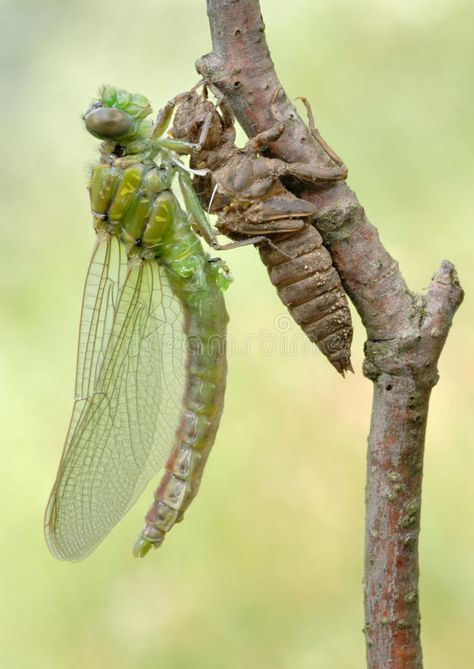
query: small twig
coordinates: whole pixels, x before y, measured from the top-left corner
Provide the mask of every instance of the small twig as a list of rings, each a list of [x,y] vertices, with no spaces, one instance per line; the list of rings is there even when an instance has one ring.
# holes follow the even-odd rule
[[[365,375],[375,383],[368,457],[365,587],[367,661],[369,669],[422,669],[422,654],[419,633],[418,572],[418,544],[424,441],[430,392],[437,379],[436,365],[450,327],[452,318],[463,297],[454,267],[445,260],[433,279],[426,295],[414,295],[409,291],[396,263],[380,242],[377,232],[367,219],[361,205],[346,183],[337,180],[340,170],[338,164],[301,120],[278,80],[268,49],[258,0],[207,0],[214,51],[198,60],[197,69],[219,91],[226,96],[237,118],[250,137],[275,125],[275,117],[285,120],[285,133],[269,147],[272,155],[292,163],[306,164],[321,174],[316,186],[307,184],[299,194],[318,206],[319,213],[316,224],[329,249],[346,291],[355,305],[367,332]]]

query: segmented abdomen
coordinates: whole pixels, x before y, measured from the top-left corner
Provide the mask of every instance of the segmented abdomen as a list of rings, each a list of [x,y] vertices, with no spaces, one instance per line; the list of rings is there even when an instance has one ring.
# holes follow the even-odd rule
[[[227,369],[225,336],[228,319],[222,295],[215,284],[209,294],[201,290],[181,295],[186,314],[185,330],[187,337],[186,386],[184,396],[182,418],[176,433],[175,445],[166,465],[165,472],[155,493],[155,499],[145,518],[146,524],[135,545],[134,554],[142,557],[152,546],[158,547],[174,524],[182,519],[185,511],[198,491],[203,470],[214,441],[222,413]]]
[[[261,258],[267,268],[271,281],[276,287],[281,300],[287,307],[295,321],[299,324],[310,340],[315,343],[337,370],[342,373],[352,369],[350,361],[350,347],[353,333],[348,303],[341,284],[339,276],[333,266],[329,253],[323,245],[319,232],[309,224],[302,229],[286,237],[272,238],[277,249],[267,244],[260,245],[259,249]]]

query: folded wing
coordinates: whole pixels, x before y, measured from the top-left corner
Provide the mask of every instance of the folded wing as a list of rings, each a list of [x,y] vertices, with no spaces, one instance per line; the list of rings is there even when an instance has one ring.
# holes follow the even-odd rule
[[[163,268],[154,260],[128,262],[120,241],[113,237],[97,241],[86,280],[81,318],[76,379],[76,396],[70,425],[58,473],[46,511],[45,534],[50,549],[59,559],[80,560],[87,556],[125,514],[166,460],[172,448],[183,405],[186,350],[182,306],[173,293]]]

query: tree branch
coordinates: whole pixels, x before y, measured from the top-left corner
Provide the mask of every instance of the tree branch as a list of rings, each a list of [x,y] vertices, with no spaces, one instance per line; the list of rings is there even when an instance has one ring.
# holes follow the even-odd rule
[[[411,294],[396,263],[385,249],[355,195],[343,181],[334,183],[335,163],[311,133],[284,92],[275,72],[265,38],[258,0],[207,0],[214,51],[198,60],[196,69],[227,97],[239,122],[250,137],[269,128],[279,119],[285,120],[285,133],[269,147],[271,155],[293,163],[306,163],[311,171],[324,175],[314,183],[298,185],[298,195],[317,205],[319,213],[315,223],[329,249],[346,291],[353,302],[367,331],[364,374],[375,383],[368,455],[366,513],[365,601],[367,660],[369,669],[421,669],[422,655],[419,634],[418,575],[418,545],[424,441],[430,392],[437,379],[437,362],[447,336],[453,315],[464,297],[454,267],[445,260],[433,278],[426,295]]]

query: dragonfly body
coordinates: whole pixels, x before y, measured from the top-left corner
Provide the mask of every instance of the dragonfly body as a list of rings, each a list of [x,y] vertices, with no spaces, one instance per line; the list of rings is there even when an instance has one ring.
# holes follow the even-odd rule
[[[213,443],[222,411],[226,372],[225,335],[228,319],[222,294],[227,282],[221,263],[209,259],[170,187],[176,170],[165,139],[159,139],[167,119],[160,118],[153,128],[146,117],[151,112],[146,98],[105,87],[100,101],[85,113],[87,130],[103,139],[100,162],[92,168],[89,189],[97,241],[86,284],[80,334],[75,407],[59,470],[46,512],[46,537],[52,553],[63,559],[80,559],[89,553],[125,513],[164,461],[166,468],[133,553],[140,557],[161,543],[167,531],[179,520],[198,490],[203,468]]]

